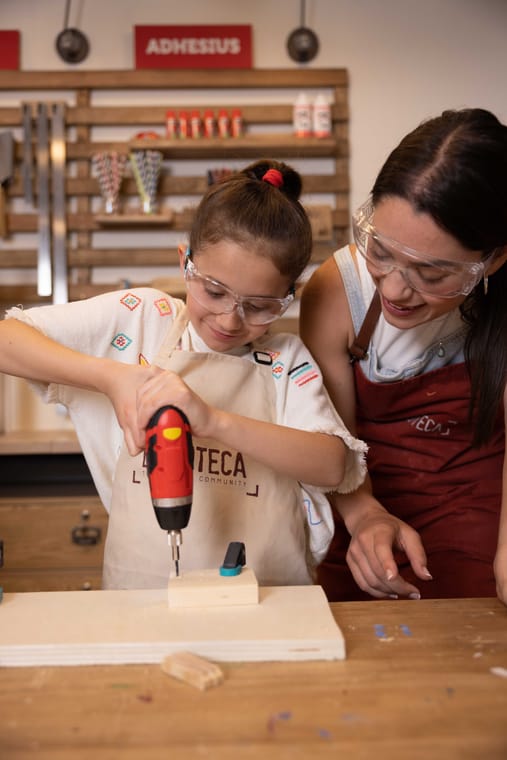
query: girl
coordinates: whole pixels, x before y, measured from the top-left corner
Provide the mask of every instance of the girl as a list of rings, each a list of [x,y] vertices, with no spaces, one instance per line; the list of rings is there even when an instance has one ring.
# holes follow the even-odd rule
[[[282,315],[293,299],[297,280],[311,257],[311,227],[299,200],[301,177],[287,165],[262,160],[210,188],[197,209],[188,246],[179,252],[187,290],[186,303],[149,288],[107,294],[84,302],[22,310],[11,309],[0,326],[1,368],[6,372],[34,380],[47,401],[63,403],[68,408],[100,496],[110,515],[105,552],[103,585],[108,588],[157,587],[167,584],[169,560],[166,535],[158,526],[151,503],[143,455],[145,429],[152,414],[165,403],[179,407],[190,420],[194,445],[194,499],[189,525],[185,530],[181,569],[220,567],[229,541],[238,539],[246,544],[248,562],[263,585],[311,583],[315,566],[325,554],[332,532],[332,518],[325,491],[355,489],[364,477],[364,445],[349,434],[331,405],[315,362],[296,336],[268,334],[269,324]]]
[[[335,538],[319,576],[331,600],[363,598],[358,588],[377,597],[404,595],[419,599],[419,579],[424,579],[424,594],[433,597],[492,596],[496,592],[507,603],[507,468],[504,462],[507,362],[507,129],[491,113],[477,108],[447,112],[418,126],[388,157],[375,182],[370,199],[353,215],[355,245],[339,251],[314,274],[302,296],[301,335],[321,366],[328,391],[346,423],[369,443],[368,467],[371,484],[333,500],[339,515]]]

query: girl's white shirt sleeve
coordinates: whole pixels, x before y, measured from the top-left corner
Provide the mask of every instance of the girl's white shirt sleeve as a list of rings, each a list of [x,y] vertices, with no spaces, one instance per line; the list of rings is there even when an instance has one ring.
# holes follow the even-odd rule
[[[149,288],[139,288],[134,290],[114,291],[89,299],[66,304],[36,307],[27,310],[12,308],[6,314],[6,318],[15,318],[33,327],[59,343],[85,354],[109,358],[129,364],[151,363],[180,303],[163,292]],[[82,450],[105,508],[110,510],[113,477],[123,438],[112,404],[104,394],[52,383],[30,382],[31,387],[48,403],[61,403],[67,407],[78,436]]]

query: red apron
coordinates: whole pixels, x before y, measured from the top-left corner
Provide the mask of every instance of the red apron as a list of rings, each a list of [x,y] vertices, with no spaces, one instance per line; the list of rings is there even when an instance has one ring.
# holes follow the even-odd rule
[[[451,365],[412,378],[390,383],[374,383],[368,380],[357,362],[354,366],[357,403],[357,435],[369,444],[368,467],[375,497],[392,513],[412,526],[420,534],[428,559],[428,566],[434,581],[422,581],[414,575],[404,554],[395,555],[402,576],[418,587],[425,598],[496,596],[493,562],[496,549],[502,490],[502,470],[505,440],[503,415],[499,414],[493,435],[488,444],[479,449],[471,448],[472,428],[467,419],[471,385],[464,364]],[[318,579],[331,601],[369,599],[357,586],[346,564],[345,557],[350,537],[343,524],[337,522],[335,535],[327,556],[319,569]]]

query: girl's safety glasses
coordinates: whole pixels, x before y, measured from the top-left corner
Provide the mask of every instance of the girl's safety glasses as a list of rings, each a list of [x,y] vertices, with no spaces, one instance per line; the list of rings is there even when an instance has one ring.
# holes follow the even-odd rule
[[[374,209],[370,199],[355,212],[352,218],[353,233],[358,253],[366,260],[373,275],[386,275],[395,270],[400,272],[409,286],[415,291],[443,298],[450,298],[460,295],[468,295],[483,277],[487,261],[475,262],[456,262],[436,258],[408,247],[379,233],[372,223]]]
[[[209,277],[200,274],[191,258],[191,252],[188,248],[185,255],[184,275],[187,291],[199,304],[214,314],[229,314],[236,310],[244,322],[255,327],[271,323],[283,314],[294,299],[295,293],[293,287],[285,298],[246,296],[241,296],[222,284]]]

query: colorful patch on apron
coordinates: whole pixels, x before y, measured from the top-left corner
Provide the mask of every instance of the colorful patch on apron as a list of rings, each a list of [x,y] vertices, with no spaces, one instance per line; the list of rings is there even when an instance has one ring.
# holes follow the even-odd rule
[[[172,309],[169,300],[166,298],[160,298],[154,302],[154,305],[158,311],[161,316],[167,316],[172,314]]]
[[[138,307],[142,300],[137,296],[131,293],[128,293],[120,299],[120,303],[125,306],[132,311]]]
[[[306,385],[310,381],[318,378],[319,374],[310,362],[305,362],[292,368],[288,373],[289,378],[299,387]]]
[[[132,343],[132,339],[127,336],[123,333],[117,333],[110,344],[118,350],[123,351]]]

